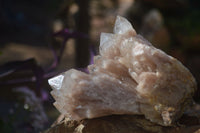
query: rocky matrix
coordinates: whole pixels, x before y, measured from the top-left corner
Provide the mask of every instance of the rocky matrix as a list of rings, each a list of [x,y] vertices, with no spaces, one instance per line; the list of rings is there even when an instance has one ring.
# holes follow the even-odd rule
[[[73,120],[80,120],[88,118],[93,118],[115,114],[121,114],[144,115],[146,119],[148,119],[153,122],[166,126],[172,125],[183,113],[186,108],[192,101],[192,96],[196,88],[196,83],[194,78],[187,68],[182,65],[178,60],[168,55],[155,47],[141,36],[136,34],[136,32],[131,25],[125,18],[118,16],[115,23],[114,34],[106,33],[101,33],[99,52],[100,50],[100,55],[94,57],[94,64],[88,66],[89,74],[88,74],[72,69],[56,77],[49,79],[49,83],[53,89],[51,93],[56,101],[54,104],[57,109],[63,114]]]

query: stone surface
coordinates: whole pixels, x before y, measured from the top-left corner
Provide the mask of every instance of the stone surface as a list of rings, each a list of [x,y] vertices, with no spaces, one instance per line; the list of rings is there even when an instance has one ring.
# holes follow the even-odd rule
[[[64,115],[73,120],[80,120],[88,118],[88,119],[115,114],[123,114],[144,115],[146,119],[158,124],[166,126],[171,125],[180,117],[191,102],[193,94],[196,89],[196,83],[194,78],[187,68],[186,68],[176,59],[168,55],[162,51],[156,48],[141,36],[137,34],[130,23],[125,18],[117,16],[113,34],[109,33],[102,33],[100,40],[100,54],[94,58],[94,64],[88,66],[89,74],[88,74],[72,69],[60,75],[49,80],[49,84],[52,86],[53,90],[51,93],[56,101],[54,104],[57,109]]]
[[[73,121],[67,118],[66,119],[59,122],[44,132],[45,133],[199,133],[200,131],[199,119],[200,118],[196,117],[183,116],[179,122],[180,124],[173,127],[165,127],[151,122],[147,120],[142,116],[132,115],[131,116],[127,115],[118,115],[114,116],[108,116],[92,119],[87,119],[80,121]]]

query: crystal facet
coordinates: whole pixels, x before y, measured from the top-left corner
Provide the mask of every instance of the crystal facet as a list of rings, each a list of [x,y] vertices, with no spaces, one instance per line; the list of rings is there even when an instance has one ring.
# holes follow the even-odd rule
[[[60,75],[49,80],[49,84],[52,86],[53,90],[51,93],[56,101],[54,104],[61,113],[74,120],[79,120],[87,118],[93,118],[115,114],[136,114],[143,115],[152,122],[167,126],[173,124],[182,114],[187,106],[191,103],[193,94],[196,89],[196,82],[194,78],[187,68],[182,65],[178,60],[168,55],[162,51],[156,48],[141,36],[136,34],[130,23],[125,18],[118,16],[115,24],[114,31],[115,34],[102,33],[100,41],[100,54],[94,58],[94,64],[88,66],[89,74],[88,74],[72,69]]]

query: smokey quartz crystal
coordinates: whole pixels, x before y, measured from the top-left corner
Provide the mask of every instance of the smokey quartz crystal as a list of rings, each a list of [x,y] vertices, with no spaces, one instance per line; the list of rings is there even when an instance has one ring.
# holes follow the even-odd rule
[[[178,60],[168,55],[164,52],[156,48],[141,36],[136,33],[131,24],[125,18],[118,16],[115,23],[114,30],[114,34],[108,33],[102,33],[100,39],[100,45],[99,49],[100,55],[94,56],[94,64],[88,66],[89,74],[88,74],[72,69],[56,77],[49,79],[49,83],[53,90],[51,93],[55,100],[54,106],[63,114],[70,119],[75,120],[89,119],[104,116],[116,114],[144,115],[146,119],[158,124],[166,126],[170,126],[182,115],[184,111],[192,101],[192,97],[197,86],[194,78],[187,68],[182,65]]]

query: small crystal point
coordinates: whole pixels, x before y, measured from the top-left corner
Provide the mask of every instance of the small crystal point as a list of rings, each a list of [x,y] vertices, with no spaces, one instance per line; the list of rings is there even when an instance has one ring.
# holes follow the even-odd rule
[[[136,32],[129,21],[123,17],[119,16],[117,16],[115,23],[115,24],[113,32],[116,34],[123,34],[129,31],[133,31],[136,35]]]
[[[101,33],[100,38],[100,47],[101,47],[105,46],[103,45],[107,43],[109,44],[110,42],[112,46],[113,38],[114,34],[108,33]]]
[[[59,75],[59,76],[54,77],[48,80],[49,85],[54,89],[55,89],[59,90],[61,87],[64,77],[63,75]]]
[[[109,33],[101,33],[100,40],[100,44],[99,49],[100,55],[114,56],[118,54],[119,51],[117,50],[115,46],[119,40],[120,38],[118,35]]]

